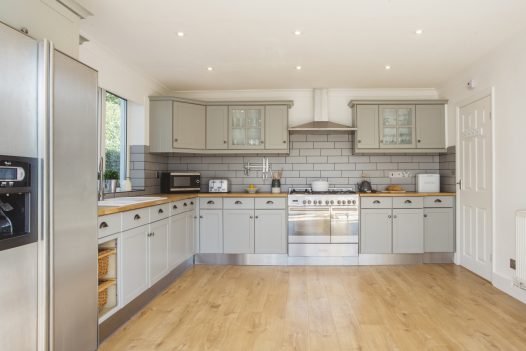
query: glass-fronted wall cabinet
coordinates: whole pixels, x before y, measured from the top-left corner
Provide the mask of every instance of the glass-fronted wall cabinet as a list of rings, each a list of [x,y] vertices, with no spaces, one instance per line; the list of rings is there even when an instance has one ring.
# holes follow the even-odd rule
[[[229,148],[232,149],[264,149],[264,114],[265,110],[264,106],[229,106],[229,127],[230,131],[229,136]]]
[[[379,107],[380,121],[380,148],[415,148],[415,130],[414,105],[388,105]]]

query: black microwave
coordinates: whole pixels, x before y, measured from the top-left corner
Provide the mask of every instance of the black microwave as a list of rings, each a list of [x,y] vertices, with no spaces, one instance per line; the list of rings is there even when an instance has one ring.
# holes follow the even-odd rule
[[[200,173],[196,172],[161,172],[161,193],[177,193],[196,192],[200,192]]]

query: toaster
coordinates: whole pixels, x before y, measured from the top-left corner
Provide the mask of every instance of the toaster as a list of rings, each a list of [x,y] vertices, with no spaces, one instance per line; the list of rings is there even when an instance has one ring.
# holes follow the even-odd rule
[[[209,192],[224,193],[230,192],[231,190],[231,184],[230,180],[226,179],[210,179],[209,182]]]

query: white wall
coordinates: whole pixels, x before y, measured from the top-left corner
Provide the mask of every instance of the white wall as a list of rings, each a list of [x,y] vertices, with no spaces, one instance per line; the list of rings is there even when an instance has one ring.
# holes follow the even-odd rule
[[[214,91],[174,91],[170,95],[192,99],[213,101],[222,100],[244,101],[255,100],[293,100],[294,104],[289,113],[289,125],[292,126],[309,122],[313,120],[313,89],[278,89],[274,90],[236,90]],[[351,114],[351,110],[348,106],[349,101],[353,99],[435,99],[439,95],[435,89],[329,89],[328,95],[329,107],[329,120],[335,122],[348,125],[352,125]]]
[[[494,87],[495,91],[494,100],[494,120],[495,128],[494,133],[495,155],[495,199],[494,268],[494,284],[500,288],[526,301],[526,293],[511,286],[511,281],[514,271],[509,268],[509,259],[516,257],[515,228],[515,210],[526,209],[526,189],[525,185],[526,165],[526,157],[522,155],[526,149],[526,110],[524,106],[526,99],[526,44],[526,32],[522,32],[511,39],[475,63],[468,69],[458,74],[440,87],[439,92],[441,96],[450,100],[448,115],[448,144],[454,145],[456,132],[455,127],[456,114],[455,109],[459,102],[477,95],[482,91]],[[473,79],[477,82],[478,87],[472,91],[466,89],[466,81]]]
[[[99,86],[128,100],[128,145],[140,145],[149,144],[148,135],[149,117],[148,96],[153,95],[161,95],[166,94],[167,88],[142,72],[137,68],[131,65],[117,55],[95,41],[91,40],[80,46],[79,55],[80,60],[90,66],[98,70]]]
[[[0,21],[1,21],[19,30],[24,27],[29,30],[29,35],[37,39],[42,39],[46,38],[54,43],[55,47],[73,57],[78,58],[79,26],[79,18],[54,0],[0,0]]]

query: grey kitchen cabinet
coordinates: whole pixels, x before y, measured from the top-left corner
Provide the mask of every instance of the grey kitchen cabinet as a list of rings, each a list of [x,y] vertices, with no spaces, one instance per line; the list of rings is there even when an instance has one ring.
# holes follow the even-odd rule
[[[169,272],[168,244],[169,230],[169,219],[164,219],[150,224],[148,236],[149,280],[149,286],[152,286]]]
[[[265,135],[265,106],[229,106],[229,149],[264,149],[265,143],[264,139]]]
[[[416,105],[416,130],[417,148],[430,149],[442,149],[446,147],[445,140],[445,105]]]
[[[201,209],[199,219],[199,241],[200,253],[223,253],[223,210],[211,210]]]
[[[243,254],[254,253],[254,210],[242,209],[238,210],[223,210],[223,243],[224,253],[230,253]]]
[[[357,130],[354,140],[355,154],[366,154],[385,153],[389,154],[426,153],[437,153],[446,151],[445,142],[445,105],[448,100],[355,100],[348,103],[353,110],[353,118]]]
[[[195,210],[185,212],[185,219],[186,219],[185,223],[186,225],[185,230],[186,238],[185,255],[185,259],[192,257],[195,253],[195,231],[196,223],[195,225],[196,218],[196,214]]]
[[[206,150],[215,150],[228,149],[228,106],[206,106]]]
[[[379,149],[379,142],[378,113],[379,109],[378,105],[358,105],[356,111],[356,121],[357,129],[355,141],[355,145],[357,149]]]
[[[186,234],[187,227],[186,221],[186,217],[185,213],[180,213],[170,217],[170,223],[169,248],[169,266],[173,268],[185,260],[186,254],[186,239],[187,241]]]
[[[121,243],[121,253],[122,299],[125,305],[130,302],[148,288],[148,242],[149,226],[145,225],[122,232]]]
[[[173,107],[173,102],[170,100],[162,100],[158,101],[154,100],[149,102],[149,119],[150,117],[149,126],[150,134],[149,138],[150,142],[150,152],[173,152],[172,129]]]
[[[284,150],[288,150],[288,140],[289,136],[288,129],[288,106],[284,105],[265,106],[265,136],[264,145],[265,149]]]
[[[424,240],[425,252],[454,252],[455,245],[454,240],[455,223],[454,216],[454,208],[424,208]]]
[[[361,254],[373,254],[392,253],[392,209],[362,209],[360,217],[360,236]]]
[[[379,106],[380,148],[415,148],[415,105],[382,105]]]
[[[286,211],[282,210],[255,210],[255,254],[283,254],[287,253],[287,220]]]
[[[205,106],[191,103],[179,102],[173,102],[172,139],[173,137],[173,148],[192,149],[205,149],[206,114]]]
[[[424,239],[423,208],[414,208],[412,209],[393,209],[393,253],[424,253]]]

